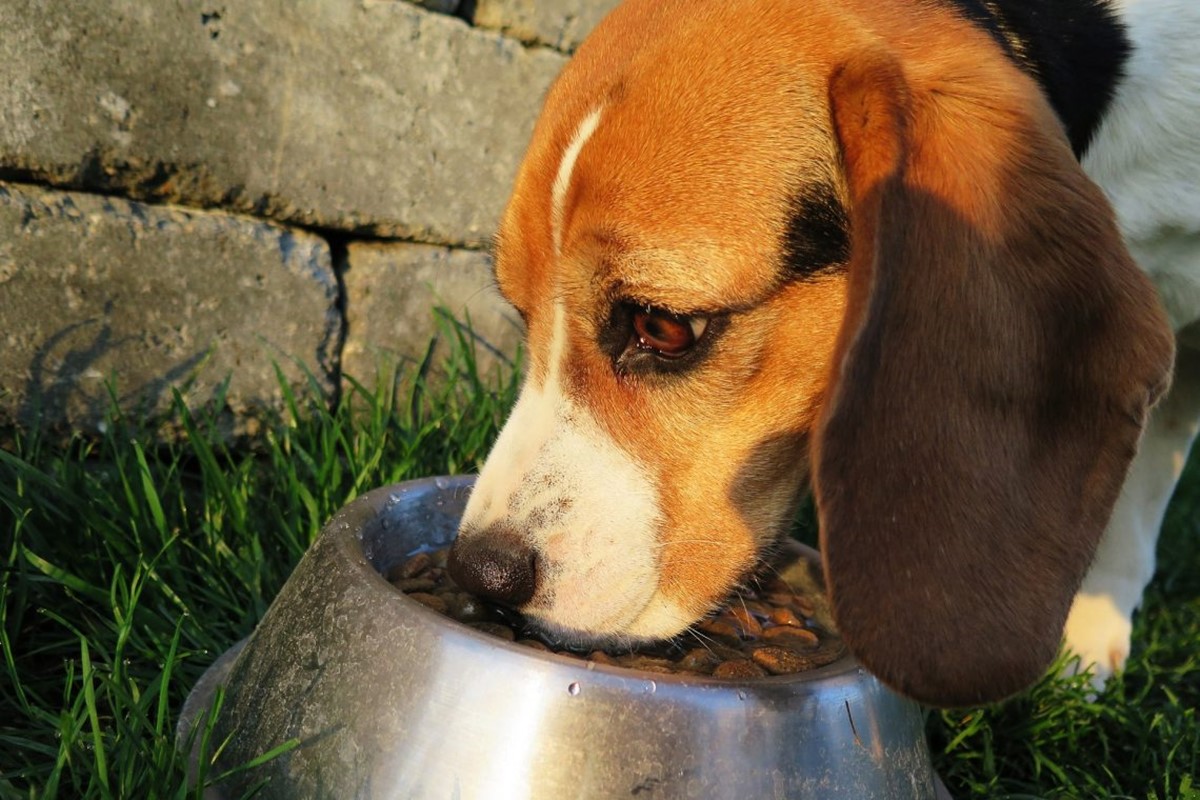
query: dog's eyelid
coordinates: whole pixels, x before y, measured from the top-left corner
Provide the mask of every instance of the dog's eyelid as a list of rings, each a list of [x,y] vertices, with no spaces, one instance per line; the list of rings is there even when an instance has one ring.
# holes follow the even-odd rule
[[[644,295],[630,296],[617,296],[611,303],[614,308],[622,306],[650,313],[665,314],[683,320],[709,320],[730,313],[730,309],[716,308],[679,308],[669,302],[656,301]]]

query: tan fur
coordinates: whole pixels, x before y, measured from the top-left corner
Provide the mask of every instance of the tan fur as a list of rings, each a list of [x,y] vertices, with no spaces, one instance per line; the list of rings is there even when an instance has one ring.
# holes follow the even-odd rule
[[[1148,405],[1164,386],[1172,348],[1153,294],[1125,254],[1106,205],[1073,160],[1060,127],[1035,84],[1012,66],[986,36],[935,3],[813,0],[802,8],[783,0],[629,0],[599,27],[551,89],[502,223],[497,254],[497,283],[527,321],[531,383],[546,381],[555,302],[568,314],[563,390],[657,481],[661,507],[659,589],[696,618],[722,599],[788,524],[809,471],[811,445],[836,610],[852,649],[886,681],[929,702],[955,703],[994,699],[1031,681],[1052,655],[1070,599],[1107,517]],[[682,377],[621,375],[597,343],[618,299],[729,320],[703,365]],[[783,273],[781,248],[796,191],[817,180],[831,181],[851,212],[854,254],[849,271],[790,282]],[[953,383],[957,355],[1017,396],[997,402],[1058,403],[1087,419],[1062,454],[1037,451],[1036,436],[1056,436],[1018,413],[1007,445],[990,441],[985,417],[937,392]],[[891,346],[872,326],[893,287],[949,294],[909,308],[914,324],[896,345],[899,360],[871,398],[858,397],[846,374],[871,373],[862,358],[888,358]],[[603,118],[575,164],[561,219],[561,253],[555,254],[550,188],[580,120],[599,108]],[[932,479],[932,496],[920,488],[925,473],[969,474],[997,459],[992,446],[1008,448],[983,517],[969,507],[981,499],[972,489]],[[1026,584],[1025,573],[1060,587],[1002,609],[1021,618],[1004,618],[985,607],[1004,580]],[[985,343],[938,325],[973,322],[970,314],[937,314],[958,301],[991,316],[986,329],[1002,339]],[[1054,225],[1079,225],[1087,257],[1043,246]],[[1082,372],[1063,395],[1028,370],[1058,369],[1060,360]],[[1033,629],[1036,646],[1012,655],[995,638]],[[924,632],[900,624],[906,613],[932,627],[934,653],[917,653]],[[1022,457],[1039,452],[1045,486],[1030,486]],[[926,448],[918,416],[949,419]],[[1118,321],[1096,325],[1096,341],[1075,341],[1095,313]],[[1054,305],[1062,320],[1030,315],[1027,304]],[[1007,508],[1025,527],[1013,534],[997,521]],[[962,581],[934,573],[969,559]],[[996,546],[994,573],[972,555]],[[1070,508],[1033,508],[1073,491]],[[922,609],[920,597],[945,585],[947,594]],[[958,336],[970,354],[939,351]],[[863,443],[852,435],[860,424],[880,439]],[[887,573],[893,560],[925,574]],[[938,344],[923,356],[917,337],[927,334]],[[1054,336],[1069,338],[1062,355],[1051,352]],[[1095,289],[1100,299],[1074,302]]]
[[[821,365],[832,349],[844,294],[839,279],[781,287],[776,272],[787,201],[806,172],[830,169],[835,149],[822,120],[797,118],[801,108],[821,108],[822,86],[779,82],[781,62],[792,60],[788,41],[763,42],[755,30],[728,24],[734,10],[719,3],[677,4],[666,2],[623,5],[586,43],[550,93],[500,233],[497,274],[501,290],[528,315],[533,381],[542,375],[541,353],[547,345],[536,315],[552,295],[563,298],[572,316],[569,393],[592,409],[613,439],[656,473],[664,494],[661,587],[698,616],[722,599],[790,515],[805,477],[804,433],[814,421],[824,376]],[[597,326],[617,296],[683,312],[740,312],[704,373],[675,390],[616,378],[607,357],[596,349]],[[603,123],[580,155],[568,197],[562,256],[557,265],[548,264],[551,238],[546,186],[579,119],[603,107]],[[756,473],[790,476],[788,481],[762,481]],[[732,33],[715,41],[707,32],[716,27]],[[697,458],[707,452],[723,453],[720,460]],[[730,169],[729,153],[738,152],[736,169]],[[771,460],[760,464],[762,449],[770,449]],[[774,57],[764,57],[763,46],[775,48]],[[698,97],[695,85],[711,89]]]

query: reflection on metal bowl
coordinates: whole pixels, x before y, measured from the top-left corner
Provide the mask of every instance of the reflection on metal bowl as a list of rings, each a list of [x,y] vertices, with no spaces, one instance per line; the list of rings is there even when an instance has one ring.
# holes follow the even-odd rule
[[[590,663],[505,642],[449,620],[396,591],[380,574],[420,547],[441,548],[452,541],[471,485],[471,478],[437,478],[384,487],[360,497],[336,515],[298,566],[252,636],[213,665],[189,697],[180,724],[181,741],[212,698],[216,684],[226,686],[214,741],[229,737],[219,765],[236,767],[294,737],[300,745],[254,769],[241,772],[211,794],[232,798],[266,777],[260,798],[500,799],[505,798],[785,798],[926,800],[937,796],[919,707],[887,690],[848,657],[808,673],[740,681],[650,673]]]

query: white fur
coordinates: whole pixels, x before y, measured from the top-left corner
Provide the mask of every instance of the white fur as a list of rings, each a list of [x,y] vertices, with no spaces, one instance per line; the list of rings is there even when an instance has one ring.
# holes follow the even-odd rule
[[[486,535],[487,527],[503,523],[518,531],[539,554],[536,595],[521,611],[564,639],[585,632],[591,638],[607,634],[627,639],[653,639],[672,633],[691,619],[658,592],[660,505],[652,476],[607,434],[588,411],[569,397],[562,382],[563,366],[571,356],[568,347],[568,322],[562,302],[556,302],[544,384],[527,379],[518,401],[485,464],[465,510],[461,536]],[[562,156],[551,191],[551,224],[556,258],[560,255],[564,205],[577,158],[600,124],[601,108],[582,119]]]
[[[565,150],[552,187],[551,200],[551,215],[552,235],[555,257],[561,256],[561,242],[565,203],[575,165],[584,146],[597,129],[601,118],[602,108],[597,108],[581,121],[571,141]]]
[[[1075,600],[1065,629],[1066,640],[1073,651],[1080,656],[1081,666],[1093,665],[1093,684],[1100,689],[1109,676],[1122,667],[1129,653],[1133,611],[1140,605],[1142,594],[1154,573],[1156,540],[1172,493],[1197,430],[1194,385],[1197,375],[1184,376],[1166,401],[1154,412],[1094,561]]]
[[[1186,327],[1200,320],[1200,53],[1200,4],[1194,0],[1113,0],[1135,47],[1118,92],[1082,165],[1107,194],[1132,254],[1156,284],[1183,349],[1200,342]],[[1092,666],[1094,684],[1098,690],[1129,656],[1133,614],[1155,569],[1155,548],[1164,513],[1200,423],[1200,362],[1181,349],[1172,393],[1153,413],[1106,532],[1068,618],[1065,633],[1067,646],[1079,656],[1082,667]]]
[[[482,471],[466,508],[462,536],[477,535],[498,522],[514,526],[538,552],[538,593],[523,611],[554,633],[570,638],[573,632],[649,639],[676,631],[683,614],[666,602],[657,591],[659,570],[658,531],[660,515],[653,478],[606,434],[588,411],[571,400],[563,391],[561,366],[570,355],[566,346],[567,323],[562,303],[556,304],[547,378],[541,387],[528,380],[514,409]]]
[[[1114,5],[1126,26],[1134,47],[1116,96],[1082,162],[1086,172],[1104,190],[1117,213],[1118,221],[1133,255],[1156,282],[1177,331],[1200,318],[1200,134],[1200,10],[1196,0],[1115,0]]]

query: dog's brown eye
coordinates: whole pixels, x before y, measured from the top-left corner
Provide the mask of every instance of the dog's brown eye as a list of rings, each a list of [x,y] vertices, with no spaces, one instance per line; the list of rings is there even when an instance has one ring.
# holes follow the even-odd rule
[[[633,324],[638,346],[666,357],[679,357],[688,352],[704,332],[707,322],[705,318],[679,316],[663,310],[650,307],[636,309],[633,313]]]

